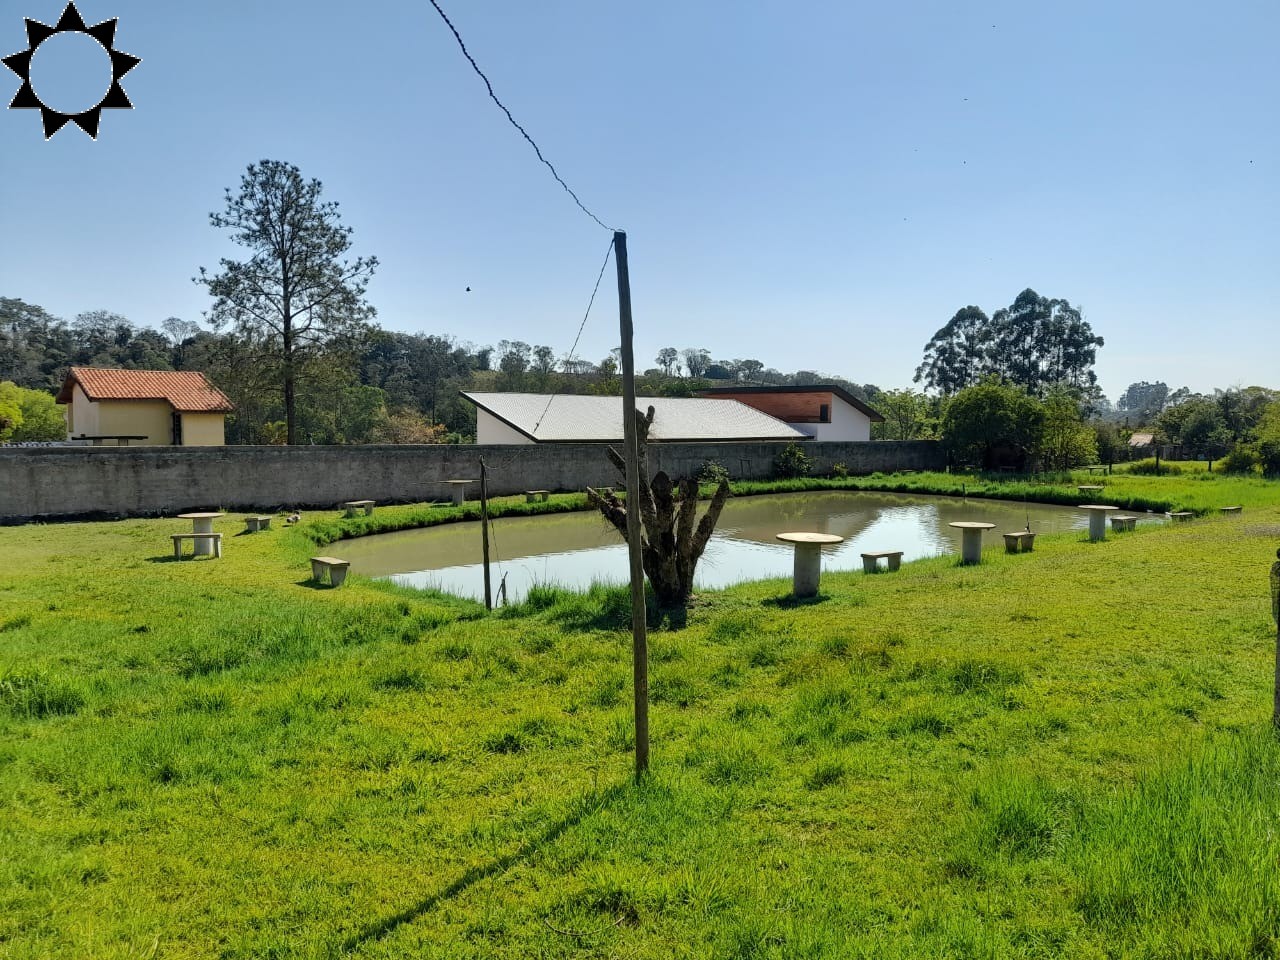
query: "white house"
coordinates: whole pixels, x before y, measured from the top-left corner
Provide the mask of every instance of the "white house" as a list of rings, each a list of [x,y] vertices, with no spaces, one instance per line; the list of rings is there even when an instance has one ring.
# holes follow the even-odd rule
[[[461,393],[477,407],[477,445],[571,442],[621,442],[623,438],[623,398],[615,396],[562,395],[517,393]],[[805,440],[807,434],[752,406],[731,399],[636,397],[636,408],[642,411],[654,406],[655,418],[648,437],[651,442]]]
[[[784,422],[809,438],[819,441],[865,442],[871,440],[871,423],[884,421],[883,416],[842,388],[834,385],[804,385],[796,386],[723,387],[704,390],[700,396],[720,400],[736,400]]]

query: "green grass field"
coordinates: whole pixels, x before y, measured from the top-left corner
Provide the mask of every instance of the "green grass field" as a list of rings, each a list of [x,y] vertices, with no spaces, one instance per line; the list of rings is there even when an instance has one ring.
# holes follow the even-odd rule
[[[896,575],[827,574],[819,602],[794,605],[782,580],[700,595],[685,626],[652,635],[653,775],[640,787],[631,783],[628,601],[621,590],[536,591],[523,606],[488,615],[475,604],[352,578],[341,590],[312,589],[304,560],[318,541],[429,522],[445,508],[380,508],[374,517],[239,537],[240,517],[225,518],[225,558],[172,563],[168,534],[189,528],[183,520],[0,527],[0,956],[16,958],[767,957],[1280,957],[1280,749],[1269,729],[1275,637],[1266,578],[1280,540],[1280,486],[1256,480],[1108,477],[1106,495],[1208,511],[1241,502],[1244,516],[1143,530],[1091,545],[1075,534],[1039,538],[1034,555],[988,553],[978,569],[944,558],[908,564]],[[850,487],[935,482],[939,474],[845,481]],[[995,481],[951,478],[986,496],[1001,492]],[[546,509],[573,509],[581,498],[563,497]]]

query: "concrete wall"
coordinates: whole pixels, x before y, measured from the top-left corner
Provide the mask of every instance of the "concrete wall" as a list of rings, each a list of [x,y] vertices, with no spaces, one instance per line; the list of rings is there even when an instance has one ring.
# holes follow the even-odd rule
[[[0,521],[13,522],[42,517],[156,515],[197,509],[264,510],[279,507],[331,507],[350,499],[409,502],[446,498],[445,479],[477,477],[481,455],[489,468],[491,493],[502,496],[533,488],[567,492],[620,481],[599,444],[541,444],[524,446],[458,446],[140,447],[0,448]],[[650,448],[651,470],[665,469],[674,476],[696,473],[709,458],[719,461],[734,478],[760,479],[772,476],[774,459],[786,443],[653,444]],[[942,469],[945,457],[935,441],[803,444],[815,463],[815,473],[828,473],[833,463],[844,462],[852,474],[903,469]]]

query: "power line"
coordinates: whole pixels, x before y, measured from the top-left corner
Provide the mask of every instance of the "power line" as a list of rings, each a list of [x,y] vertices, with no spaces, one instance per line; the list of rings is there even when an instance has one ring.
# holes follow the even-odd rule
[[[568,360],[572,360],[575,354],[591,310],[603,276],[613,250],[613,241],[611,240],[599,273],[580,326],[570,351],[566,356]],[[535,425],[533,432],[536,436],[537,431],[547,414],[554,399],[559,395],[559,391],[555,391],[550,397],[547,404]]]
[[[436,0],[430,0],[432,5],[453,34],[462,52],[475,72],[485,83],[489,96],[503,112],[509,121],[532,147],[540,161],[549,169],[556,180],[571,197],[579,208],[601,227],[612,232],[613,228],[608,226],[590,210],[588,209],[560,175],[556,169],[544,156],[539,147],[524,128],[515,119],[511,112],[497,97],[490,81],[469,52],[459,32]]]

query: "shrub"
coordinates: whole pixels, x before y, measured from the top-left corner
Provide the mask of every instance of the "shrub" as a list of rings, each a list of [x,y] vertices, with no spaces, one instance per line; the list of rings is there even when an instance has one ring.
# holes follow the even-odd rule
[[[1240,443],[1220,461],[1221,470],[1227,474],[1252,474],[1260,461],[1258,454],[1252,447]]]
[[[1144,475],[1178,475],[1183,472],[1181,466],[1164,462],[1158,462],[1153,458],[1148,458],[1131,463],[1128,471],[1133,474]]]
[[[723,481],[728,481],[730,478],[728,470],[716,460],[707,460],[703,465],[696,478],[700,484],[717,486]]]
[[[849,472],[847,465],[842,462],[840,462],[833,465],[831,471],[831,477],[839,479],[848,478]]]
[[[786,447],[775,459],[775,475],[782,478],[795,478],[807,476],[812,469],[813,461],[798,444],[793,442]]]

